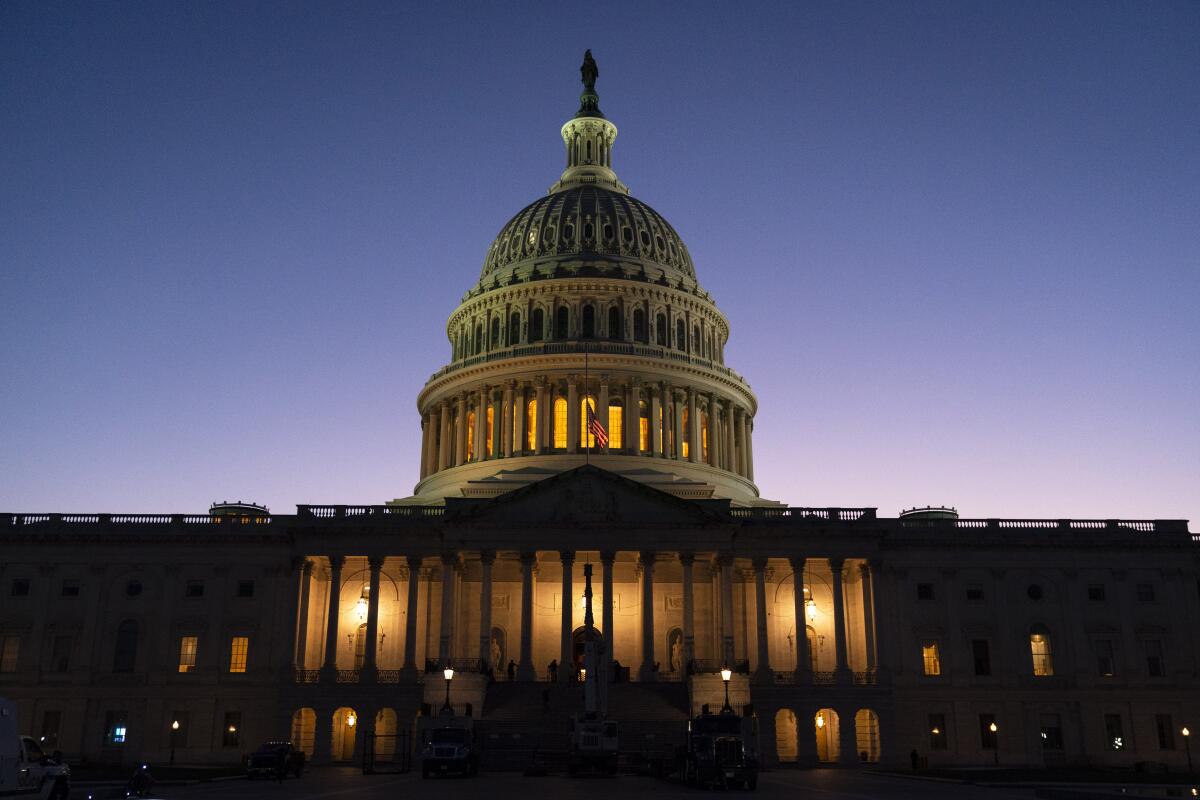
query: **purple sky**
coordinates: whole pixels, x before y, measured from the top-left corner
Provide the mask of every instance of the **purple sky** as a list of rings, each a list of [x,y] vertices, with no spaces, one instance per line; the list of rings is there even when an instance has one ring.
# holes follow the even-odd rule
[[[577,106],[580,55],[590,46],[599,64],[601,107],[620,128],[614,167],[635,194],[666,216],[689,245],[700,279],[732,322],[727,360],[757,391],[756,474],[763,495],[798,505],[956,505],[965,516],[1200,517],[1200,5],[1189,2],[950,2],[945,3],[605,4],[480,5],[281,3],[0,3],[0,299],[0,511],[202,512],[213,499],[254,499],[286,513],[297,503],[374,503],[409,494],[418,474],[417,391],[450,354],[443,327],[503,222],[554,182],[563,164],[558,128]]]

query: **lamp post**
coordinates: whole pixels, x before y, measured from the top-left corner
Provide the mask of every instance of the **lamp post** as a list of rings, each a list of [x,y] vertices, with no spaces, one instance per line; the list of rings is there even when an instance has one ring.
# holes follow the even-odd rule
[[[732,671],[728,668],[723,668],[720,673],[724,684],[724,692],[725,696],[724,700],[724,704],[722,708],[722,712],[732,712],[732,708],[729,699],[729,685],[732,675]]]
[[[454,674],[454,670],[451,668],[445,668],[443,671],[446,687],[446,692],[445,701],[441,711],[453,712],[450,700],[450,687]]]
[[[1188,770],[1189,774],[1192,772],[1192,761],[1190,753],[1190,730],[1186,726],[1182,728],[1181,733],[1183,737],[1185,745],[1185,750],[1187,757]]]
[[[170,747],[170,756],[169,763],[172,767],[175,763],[175,755],[177,739],[177,735],[180,728],[180,723],[177,718],[171,722]]]
[[[998,767],[999,740],[998,742],[998,727],[995,721],[992,721],[989,725],[989,731],[993,734],[994,738],[993,742],[994,746],[994,764]]]

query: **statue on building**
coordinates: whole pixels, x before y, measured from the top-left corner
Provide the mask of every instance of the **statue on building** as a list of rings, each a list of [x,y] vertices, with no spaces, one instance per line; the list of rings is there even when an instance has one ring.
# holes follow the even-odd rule
[[[580,68],[582,81],[587,92],[594,92],[596,80],[599,74],[597,65],[592,56],[590,49],[586,50],[583,63]]]

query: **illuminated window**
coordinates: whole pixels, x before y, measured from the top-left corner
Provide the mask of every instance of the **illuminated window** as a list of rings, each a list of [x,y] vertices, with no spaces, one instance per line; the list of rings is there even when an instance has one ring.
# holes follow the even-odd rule
[[[494,406],[490,405],[487,407],[486,420],[487,433],[486,442],[486,453],[489,457],[493,456],[494,442]]]
[[[709,429],[709,415],[706,413],[702,413],[701,418],[701,460],[707,463],[709,459],[708,433]]]
[[[927,642],[922,644],[922,655],[923,659],[924,675],[929,676],[939,676],[941,673],[939,648],[937,642]]]
[[[554,411],[553,417],[554,427],[553,436],[554,448],[559,449],[565,449],[567,446],[567,403],[565,399],[561,397],[555,398],[553,407]]]
[[[644,452],[650,451],[649,412],[645,401],[639,401],[639,451]]]
[[[105,728],[105,743],[109,745],[122,745],[126,742],[127,732],[127,713],[124,711],[109,711],[106,713]]]
[[[476,416],[474,410],[467,412],[466,423],[466,462],[471,462],[473,459],[475,426]]]
[[[231,639],[229,670],[232,673],[246,673],[248,651],[248,637],[244,636],[236,636]]]
[[[20,646],[20,637],[11,635],[3,637],[0,643],[0,673],[11,673],[16,672]]]
[[[588,421],[588,411],[589,405],[594,415],[596,408],[596,401],[594,396],[589,395],[585,395],[580,404],[580,417],[581,421],[580,430],[580,446],[586,448],[596,448],[595,436],[589,431]]]
[[[184,636],[180,638],[178,672],[183,673],[188,673],[194,671],[196,662],[196,658],[198,643],[198,637],[194,636]]]
[[[609,407],[608,420],[608,429],[610,448],[617,448],[621,447],[623,431],[622,423],[623,421],[623,407],[618,403],[611,403]]]
[[[689,413],[689,408],[684,407],[682,413],[682,425],[680,434],[682,437],[682,457],[685,459],[689,458],[689,441],[690,437],[688,434],[690,422]]]
[[[526,445],[526,449],[530,451],[534,450],[536,446],[537,403],[536,397],[528,401],[526,405],[526,422],[525,427]]]
[[[1044,626],[1038,625],[1031,628],[1030,643],[1033,671],[1034,676],[1044,677],[1053,675],[1053,668],[1049,635],[1047,630]]]

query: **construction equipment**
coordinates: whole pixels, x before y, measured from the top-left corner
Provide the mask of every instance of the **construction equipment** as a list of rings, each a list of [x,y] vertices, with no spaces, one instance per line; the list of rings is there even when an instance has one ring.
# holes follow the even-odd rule
[[[584,711],[571,718],[569,737],[568,774],[573,776],[585,771],[615,776],[618,766],[619,738],[618,722],[606,718],[608,669],[605,644],[595,629],[592,608],[592,564],[585,564],[585,607],[583,668],[580,673],[584,688]]]

